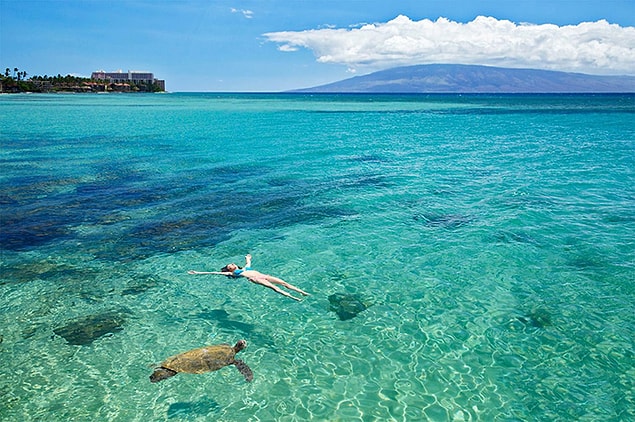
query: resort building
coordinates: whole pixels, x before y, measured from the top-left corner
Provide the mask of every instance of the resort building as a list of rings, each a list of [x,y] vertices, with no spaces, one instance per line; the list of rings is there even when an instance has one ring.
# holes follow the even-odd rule
[[[165,91],[165,81],[156,79],[154,78],[154,74],[149,72],[132,71],[124,72],[121,70],[114,72],[106,72],[102,70],[99,70],[91,73],[91,79],[107,81],[111,83],[129,83],[131,82],[137,84],[141,83],[146,85],[153,84],[158,85],[161,90]]]

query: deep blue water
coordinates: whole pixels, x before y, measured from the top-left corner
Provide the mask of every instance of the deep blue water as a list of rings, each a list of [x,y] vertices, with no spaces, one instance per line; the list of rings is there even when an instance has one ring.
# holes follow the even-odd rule
[[[622,421],[635,418],[635,95],[422,95],[138,94],[134,95],[0,95],[0,314],[1,420],[196,420],[249,421],[292,420]],[[233,367],[202,375],[182,374],[157,384],[148,382],[153,366],[171,355],[209,344],[234,343],[244,337],[249,346],[239,355],[254,371],[254,381],[248,384]],[[246,252],[254,256],[254,268],[280,277],[312,294],[298,303],[247,281],[186,274],[189,269],[215,271],[230,261],[242,264]],[[336,308],[342,296],[355,315]]]

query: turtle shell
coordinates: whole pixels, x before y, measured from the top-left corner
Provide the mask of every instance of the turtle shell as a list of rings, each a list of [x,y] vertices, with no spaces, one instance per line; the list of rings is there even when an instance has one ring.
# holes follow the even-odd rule
[[[228,344],[223,344],[219,345],[213,345],[191,350],[168,358],[160,366],[177,372],[198,374],[217,370],[221,368],[235,363],[234,358],[236,353],[233,347]]]

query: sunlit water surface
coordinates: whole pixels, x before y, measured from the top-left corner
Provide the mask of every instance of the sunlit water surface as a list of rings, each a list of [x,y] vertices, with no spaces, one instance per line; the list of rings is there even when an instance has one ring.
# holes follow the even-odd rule
[[[22,421],[108,420],[241,421],[417,421],[631,420],[635,418],[635,97],[626,95],[580,96],[440,96],[139,94],[135,95],[0,95],[1,278],[0,283],[0,419]],[[249,346],[238,355],[255,373],[249,384],[233,366],[203,375],[181,374],[155,385],[148,380],[154,365],[173,354],[210,344],[233,343],[245,338]],[[246,252],[253,255],[255,269],[281,277],[313,294],[298,303],[247,281],[186,274],[189,269],[215,271],[230,261],[242,264]],[[340,293],[355,301],[352,318],[341,320],[329,296]]]

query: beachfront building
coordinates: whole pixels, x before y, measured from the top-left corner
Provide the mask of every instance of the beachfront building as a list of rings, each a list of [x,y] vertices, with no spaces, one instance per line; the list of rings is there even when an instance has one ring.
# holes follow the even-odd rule
[[[91,73],[91,79],[98,80],[103,80],[114,84],[133,83],[137,85],[141,84],[149,86],[154,85],[159,87],[161,91],[165,91],[165,81],[156,79],[154,78],[154,74],[149,72],[133,71],[124,72],[121,70],[114,72],[108,72],[101,70],[99,70]]]

